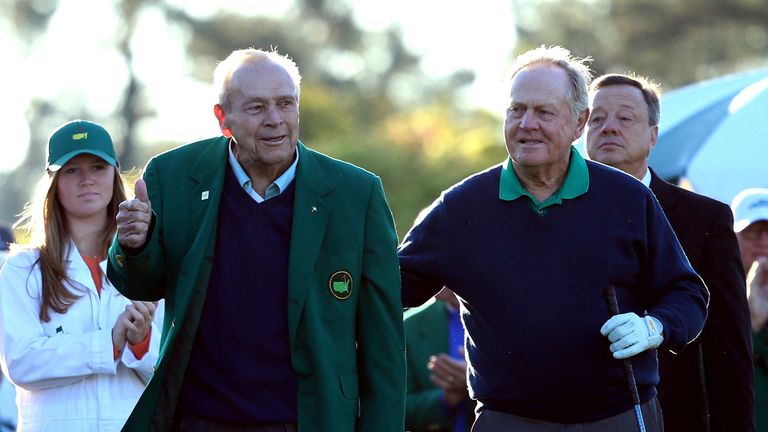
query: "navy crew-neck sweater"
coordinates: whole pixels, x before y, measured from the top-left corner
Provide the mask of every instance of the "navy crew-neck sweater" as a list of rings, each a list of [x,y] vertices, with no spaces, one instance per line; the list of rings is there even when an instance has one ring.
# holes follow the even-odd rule
[[[180,408],[185,414],[223,423],[257,425],[295,422],[297,406],[297,380],[291,367],[288,328],[287,303],[288,268],[295,182],[291,183],[282,194],[258,204],[239,185],[231,169],[227,166],[219,211],[214,261],[205,300],[180,399]]]
[[[665,341],[661,349],[680,350],[701,331],[706,314],[707,290],[689,264],[655,198],[642,183],[617,170],[587,161],[590,181],[587,193],[546,208],[541,214],[533,210],[527,197],[506,201],[499,199],[500,165],[473,176],[445,191],[408,233],[400,249],[404,306],[417,306],[446,285],[462,299],[463,320],[468,333],[466,345],[471,396],[479,401],[479,407],[552,422],[573,423],[596,421],[632,409],[621,361],[612,358],[608,340],[598,332],[610,315],[602,291],[611,284],[616,287],[621,312],[649,313],[664,324]],[[643,403],[653,397],[659,379],[655,350],[632,357],[638,387]]]

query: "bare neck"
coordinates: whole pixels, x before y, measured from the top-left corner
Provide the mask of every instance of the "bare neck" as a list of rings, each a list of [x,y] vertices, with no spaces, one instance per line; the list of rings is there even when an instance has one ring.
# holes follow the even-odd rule
[[[516,164],[513,167],[523,188],[533,195],[539,202],[543,202],[561,187],[565,180],[568,166],[566,161],[565,166],[551,167],[546,168],[540,167],[523,167]]]
[[[619,165],[615,165],[614,167],[638,179],[639,181],[643,179],[648,169],[648,166],[646,162],[641,163],[625,164]]]
[[[70,235],[78,250],[82,255],[103,257],[104,252],[104,231],[107,227],[106,214],[99,217],[94,217],[87,220],[77,220],[69,222]]]

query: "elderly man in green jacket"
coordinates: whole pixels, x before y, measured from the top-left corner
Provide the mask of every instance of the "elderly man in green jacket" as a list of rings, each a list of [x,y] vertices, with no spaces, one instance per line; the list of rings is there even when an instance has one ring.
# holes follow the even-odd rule
[[[310,150],[298,141],[300,75],[294,61],[275,52],[250,49],[235,51],[216,68],[213,85],[221,92],[214,108],[223,136],[182,146],[151,159],[136,186],[136,198],[123,203],[117,216],[118,233],[109,253],[109,278],[128,298],[167,301],[160,361],[154,374],[124,430],[181,431],[233,430],[266,431],[390,431],[404,430],[405,366],[396,232],[380,179],[369,172]]]

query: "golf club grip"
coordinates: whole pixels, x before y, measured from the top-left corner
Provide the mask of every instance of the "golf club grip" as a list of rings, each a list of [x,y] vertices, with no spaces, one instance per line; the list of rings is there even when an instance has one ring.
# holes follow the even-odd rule
[[[624,372],[634,405],[640,405],[640,402],[632,365],[630,358],[623,359]],[[616,291],[614,286],[609,286],[604,292],[605,297],[612,317],[620,313],[618,306]]]

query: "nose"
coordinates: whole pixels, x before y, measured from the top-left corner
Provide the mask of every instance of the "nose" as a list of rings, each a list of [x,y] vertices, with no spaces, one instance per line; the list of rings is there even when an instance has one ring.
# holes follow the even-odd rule
[[[265,124],[272,125],[279,125],[282,121],[281,113],[277,107],[271,104],[267,109],[265,120]]]
[[[89,185],[94,183],[94,176],[92,173],[85,171],[82,175],[80,180],[80,184],[83,185]]]
[[[610,118],[606,118],[603,123],[602,127],[601,128],[601,133],[604,134],[613,134],[617,133],[618,129],[618,122],[614,119]]]
[[[538,123],[535,118],[533,114],[529,109],[521,117],[519,123],[519,128],[526,130],[535,129],[538,127]]]

